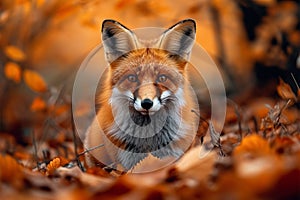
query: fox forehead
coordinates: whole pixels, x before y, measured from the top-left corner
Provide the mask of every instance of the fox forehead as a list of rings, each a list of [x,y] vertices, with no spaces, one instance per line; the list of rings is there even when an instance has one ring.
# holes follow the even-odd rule
[[[186,63],[179,59],[175,59],[171,57],[168,53],[162,50],[158,49],[145,48],[145,49],[134,50],[111,63],[110,67],[112,82],[113,85],[117,84],[120,79],[129,74],[134,74],[144,79],[149,79],[149,81],[154,81],[155,76],[159,74],[166,74],[176,79],[180,82],[182,78],[182,71]]]

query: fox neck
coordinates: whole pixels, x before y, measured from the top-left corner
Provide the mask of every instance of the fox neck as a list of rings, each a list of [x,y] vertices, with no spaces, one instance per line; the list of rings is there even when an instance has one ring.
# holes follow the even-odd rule
[[[108,138],[116,145],[124,150],[130,151],[136,153],[150,153],[164,147],[174,141],[176,141],[183,137],[183,133],[178,129],[181,125],[181,112],[182,106],[180,101],[170,102],[161,109],[152,115],[143,115],[137,111],[130,105],[130,101],[120,95],[116,88],[112,91],[111,105],[114,118],[114,123],[110,127],[108,131]]]

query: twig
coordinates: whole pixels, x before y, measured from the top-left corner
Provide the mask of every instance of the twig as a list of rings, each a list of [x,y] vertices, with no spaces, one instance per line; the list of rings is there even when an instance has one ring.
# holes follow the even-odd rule
[[[101,145],[98,145],[94,147],[87,149],[82,152],[78,154],[77,155],[77,156],[81,156],[85,154],[86,153],[87,153],[96,149],[104,146],[104,144],[99,144]]]
[[[296,86],[299,91],[300,89],[300,88],[292,72],[291,75],[293,79],[293,81],[294,81]]]
[[[78,165],[81,170],[82,171],[84,172],[85,171],[84,166],[83,168],[81,161],[80,163],[79,156],[77,150],[78,146],[77,148],[76,136],[76,132],[77,132],[75,127],[73,115],[73,111],[71,108],[71,118],[72,122],[71,120],[72,128],[72,133],[74,145],[74,149],[75,157],[77,158],[75,158]],[[71,107],[72,109],[72,104]]]
[[[34,158],[36,161],[37,167],[39,170],[39,164],[37,152],[36,138],[35,137],[34,131],[31,132],[32,136],[32,140],[34,149],[34,154],[33,152]]]
[[[252,122],[253,120],[255,132],[258,133],[259,129],[258,128],[258,123],[255,117],[256,116],[252,116],[251,118]]]
[[[239,137],[239,142],[241,142],[243,130],[242,132],[242,121],[241,119],[242,117],[239,111],[240,110],[238,105],[233,101],[230,99],[228,99],[228,102],[232,105],[234,106],[235,113],[237,117],[238,121],[238,127],[240,138]]]

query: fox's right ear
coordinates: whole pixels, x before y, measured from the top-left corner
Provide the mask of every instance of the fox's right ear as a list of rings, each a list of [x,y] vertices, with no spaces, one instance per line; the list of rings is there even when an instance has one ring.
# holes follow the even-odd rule
[[[137,40],[135,34],[127,28],[118,22],[113,20],[105,20],[102,24],[102,40],[107,61],[110,63],[112,62],[121,56],[137,48]]]

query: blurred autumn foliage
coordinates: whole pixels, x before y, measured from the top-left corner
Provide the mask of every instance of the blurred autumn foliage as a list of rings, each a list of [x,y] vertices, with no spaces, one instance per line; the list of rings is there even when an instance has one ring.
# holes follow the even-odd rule
[[[0,5],[0,199],[60,199],[64,198],[77,199],[116,198],[162,199],[166,198],[185,199],[300,199],[300,113],[299,109],[300,95],[300,1],[262,0],[205,0],[193,1],[115,0],[111,1],[97,0],[1,0]],[[135,175],[129,174],[120,176],[112,170],[97,168],[84,168],[83,147],[73,134],[71,107],[71,89],[76,70],[88,52],[100,42],[100,25],[103,19],[116,19],[131,28],[147,27],[151,26],[166,27],[184,18],[194,18],[197,22],[197,42],[205,48],[221,69],[229,97],[225,125],[222,132],[218,134],[208,122],[200,122],[197,140],[205,135],[203,145],[192,148],[175,164],[152,174]],[[199,152],[204,150],[208,154],[203,158],[199,159]]]

